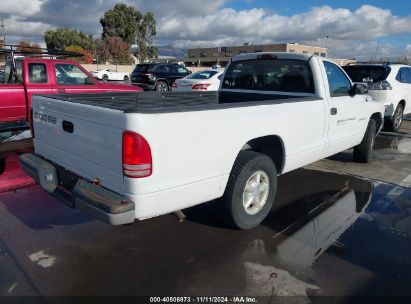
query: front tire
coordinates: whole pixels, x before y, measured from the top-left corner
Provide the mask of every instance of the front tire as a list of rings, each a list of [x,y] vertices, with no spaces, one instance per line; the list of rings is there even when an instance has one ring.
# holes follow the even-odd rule
[[[353,158],[355,162],[364,163],[369,163],[372,159],[372,151],[376,134],[376,128],[377,130],[376,121],[372,119],[371,119],[368,124],[365,135],[360,144],[354,147],[353,156]]]
[[[237,158],[232,169],[224,195],[220,201],[221,207],[225,221],[232,227],[245,230],[253,228],[260,224],[265,219],[272,207],[275,198],[277,187],[277,171],[274,163],[268,156],[252,151],[242,151]]]
[[[104,74],[102,77],[103,82],[104,81],[107,81],[108,79],[108,75]]]
[[[125,75],[124,77],[124,81],[128,81],[129,80],[129,76]]]

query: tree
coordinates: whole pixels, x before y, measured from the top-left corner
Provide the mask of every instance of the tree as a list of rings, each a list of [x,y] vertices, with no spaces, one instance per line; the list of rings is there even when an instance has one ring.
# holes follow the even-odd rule
[[[153,45],[153,40],[156,34],[156,22],[153,13],[149,12],[144,15],[134,7],[123,4],[116,4],[113,9],[106,11],[100,21],[103,28],[102,38],[107,39],[110,37],[120,37],[125,42],[132,44],[136,43],[139,49],[137,56],[143,61],[148,58],[152,58],[157,56],[157,50]]]
[[[89,50],[85,50],[81,47],[76,45],[72,45],[70,46],[65,48],[66,51],[78,53],[84,55],[81,57],[75,57],[69,58],[69,59],[77,61],[79,63],[93,64],[93,54]]]
[[[104,64],[111,60],[111,56],[108,45],[106,40],[99,39],[95,39],[94,41],[95,49],[95,58],[97,63],[100,64]]]
[[[23,40],[19,42],[17,49],[19,51],[36,52],[40,52],[41,50],[41,48],[39,44],[35,43],[31,44],[30,42],[24,41]]]
[[[79,30],[73,30],[66,28],[58,28],[54,30],[49,30],[44,33],[44,38],[48,49],[58,49],[62,50],[68,47],[73,45],[80,46],[82,49],[92,51],[94,47],[93,43],[93,39],[91,35],[87,35]]]
[[[111,63],[114,64],[132,64],[133,60],[130,54],[130,45],[126,42],[125,42],[119,37],[109,37],[105,40],[107,47],[107,49],[111,57]]]
[[[132,6],[128,6],[124,3],[120,3],[115,5],[113,9],[106,11],[100,21],[103,28],[102,38],[106,39],[109,37],[120,37],[125,42],[132,44],[135,42],[135,39],[140,27],[140,23],[142,18],[142,14]]]
[[[142,62],[149,58],[153,58],[157,57],[157,48],[153,44],[153,40],[156,33],[156,22],[154,16],[152,12],[148,12],[148,13],[144,15],[141,24],[140,29],[137,34],[136,40],[139,51],[138,56],[141,62]]]

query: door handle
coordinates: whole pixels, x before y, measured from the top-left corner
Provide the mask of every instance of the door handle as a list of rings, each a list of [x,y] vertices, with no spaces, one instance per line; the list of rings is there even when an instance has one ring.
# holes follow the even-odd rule
[[[331,111],[331,115],[336,115],[337,113],[337,108],[331,108],[330,113]]]
[[[66,93],[66,90],[64,89],[58,89],[58,93]]]

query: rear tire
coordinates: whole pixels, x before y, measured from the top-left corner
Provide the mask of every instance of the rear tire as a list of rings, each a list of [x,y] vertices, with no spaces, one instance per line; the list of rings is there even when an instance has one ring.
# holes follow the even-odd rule
[[[376,121],[372,119],[368,122],[368,126],[363,139],[362,138],[362,142],[358,145],[354,147],[353,156],[353,158],[355,162],[364,163],[369,163],[372,159],[372,151],[376,134]]]
[[[277,187],[277,171],[274,163],[268,156],[252,151],[241,151],[235,162],[223,197],[220,199],[221,209],[225,221],[232,227],[245,230],[253,228],[260,224],[265,219],[272,207],[275,198]]]
[[[163,81],[158,81],[156,85],[156,91],[163,92],[165,92],[169,90],[167,83]]]
[[[392,119],[387,120],[387,128],[389,131],[398,132],[401,127],[404,109],[403,105],[402,104],[398,104],[394,112]]]
[[[124,81],[128,81],[129,80],[129,76],[125,75],[127,76],[124,76]]]

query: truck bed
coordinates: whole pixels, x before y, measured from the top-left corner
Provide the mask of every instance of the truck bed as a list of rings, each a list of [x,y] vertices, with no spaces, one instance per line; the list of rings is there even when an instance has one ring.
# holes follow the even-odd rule
[[[314,96],[303,96],[276,94],[236,93],[218,92],[152,92],[120,93],[112,92],[108,93],[92,94],[60,94],[43,96],[48,98],[104,108],[111,109],[127,113],[163,113],[193,111],[209,110],[234,107],[255,106],[261,104],[269,104],[284,103],[317,100],[322,99]]]

